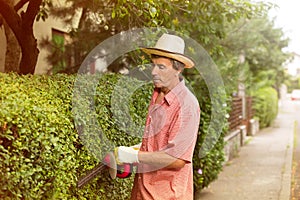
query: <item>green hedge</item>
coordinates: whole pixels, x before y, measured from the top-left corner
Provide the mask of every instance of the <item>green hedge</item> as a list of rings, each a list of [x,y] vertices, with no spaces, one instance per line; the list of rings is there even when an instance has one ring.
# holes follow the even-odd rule
[[[141,140],[135,136],[141,134],[139,124],[144,123],[147,107],[151,94],[151,85],[144,85],[135,91],[129,101],[128,112],[124,112],[116,113],[123,107],[111,108],[112,102],[119,105],[117,101],[123,102],[121,89],[116,94],[116,84],[124,87],[126,80],[122,80],[121,75],[109,74],[102,76],[100,80],[98,76],[84,76],[80,86],[74,87],[76,76],[65,75],[45,76],[34,76],[30,75],[22,76],[14,74],[0,74],[0,169],[0,199],[129,199],[133,178],[111,180],[106,176],[99,177],[82,189],[76,187],[77,178],[96,165],[103,156],[112,146],[103,144],[111,143],[116,146],[135,144]],[[200,85],[196,92],[203,92],[199,100],[202,109],[199,135],[194,157],[194,178],[196,190],[202,189],[215,179],[222,168],[223,156],[223,134],[226,129],[226,120],[219,120],[208,134],[208,126],[210,119],[211,101],[207,96],[209,91]],[[217,134],[220,126],[224,129],[221,137],[212,137],[216,145],[204,158],[198,157],[205,136]],[[219,98],[216,104],[219,108],[219,115],[226,115],[226,109]],[[95,113],[91,112],[86,100],[94,103]],[[128,113],[129,113],[136,126],[128,126]],[[87,89],[96,80],[97,84],[96,91]],[[126,86],[135,88],[141,83],[137,81]],[[94,138],[99,138],[99,125],[104,135],[100,138],[100,142]],[[76,97],[76,91],[80,91],[81,95],[87,93],[84,98]],[[128,136],[127,131],[134,134]],[[88,96],[92,92],[94,96]],[[75,129],[75,123],[79,133]]]
[[[263,87],[265,88],[261,88],[254,93],[254,103],[253,107],[255,111],[255,115],[259,120],[260,127],[262,128],[270,126],[276,117],[278,113],[278,96],[277,92],[274,88],[270,87]]]

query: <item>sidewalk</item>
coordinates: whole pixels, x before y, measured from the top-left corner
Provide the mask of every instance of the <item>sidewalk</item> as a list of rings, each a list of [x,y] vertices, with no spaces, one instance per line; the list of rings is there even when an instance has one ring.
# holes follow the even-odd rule
[[[291,175],[293,147],[293,143],[294,123],[297,119],[297,115],[295,107],[300,105],[293,105],[287,102],[281,106],[279,114],[273,126],[259,131],[256,135],[249,139],[249,143],[242,147],[238,156],[225,165],[217,180],[210,184],[209,187],[204,189],[196,195],[195,199],[198,200],[202,199],[207,200],[289,200],[290,198]]]

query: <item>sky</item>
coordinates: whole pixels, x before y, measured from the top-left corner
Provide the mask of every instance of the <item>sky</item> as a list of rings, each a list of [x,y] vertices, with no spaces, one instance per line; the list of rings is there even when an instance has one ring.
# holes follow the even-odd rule
[[[300,1],[298,0],[264,0],[274,3],[278,5],[278,8],[274,8],[274,9],[270,11],[270,17],[275,17],[275,23],[277,27],[282,27],[285,33],[291,40],[290,44],[288,49],[296,52],[300,55],[300,23],[296,21],[300,20]]]
[[[300,20],[300,1],[298,0],[263,0],[267,2],[275,3],[278,7],[271,10],[269,14],[271,18],[275,17],[275,26],[279,28],[282,28],[284,32],[286,37],[290,38],[290,42],[288,47],[286,50],[289,52],[294,52],[300,55],[300,23],[296,21]],[[295,75],[296,69],[297,67],[300,68],[300,57],[295,59],[292,63],[288,64],[288,70],[290,74]]]

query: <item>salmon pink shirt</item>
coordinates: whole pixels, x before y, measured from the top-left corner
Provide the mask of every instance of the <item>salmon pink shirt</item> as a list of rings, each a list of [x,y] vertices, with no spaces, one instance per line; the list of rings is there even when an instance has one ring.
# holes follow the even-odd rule
[[[149,165],[140,163],[138,165],[131,196],[131,200],[193,200],[193,170],[192,161],[193,153],[197,137],[198,129],[200,118],[200,110],[198,102],[195,97],[185,85],[184,81],[182,81],[165,95],[163,101],[159,104],[155,104],[155,101],[159,93],[159,89],[154,89],[148,112],[144,134],[140,151],[152,152],[162,151],[176,158],[186,161],[186,163],[184,167],[180,169],[159,169]]]

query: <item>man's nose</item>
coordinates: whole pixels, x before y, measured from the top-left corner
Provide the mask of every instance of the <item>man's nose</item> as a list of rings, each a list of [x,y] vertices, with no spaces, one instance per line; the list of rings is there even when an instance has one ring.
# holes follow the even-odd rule
[[[152,73],[151,71],[152,76],[158,75],[157,74],[157,67],[154,63],[152,66]]]

